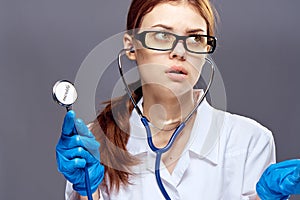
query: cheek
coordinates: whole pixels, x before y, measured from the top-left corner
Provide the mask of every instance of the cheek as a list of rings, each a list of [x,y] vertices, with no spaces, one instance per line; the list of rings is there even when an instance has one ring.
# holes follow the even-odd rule
[[[165,55],[164,55],[160,52],[156,53],[153,51],[145,49],[138,49],[136,52],[136,60],[138,65],[144,65],[153,64],[157,64],[157,62],[161,61],[165,59],[166,59]]]
[[[151,52],[150,53],[145,50],[138,50],[136,56],[137,54],[137,58],[136,60],[138,67],[139,72],[142,79],[147,79],[147,77],[152,77],[152,79],[163,71],[163,69],[165,69],[167,65],[162,62],[163,61],[167,59],[165,55],[160,52],[156,54]]]
[[[205,56],[201,56],[196,57],[192,57],[187,60],[190,66],[191,66],[191,70],[192,78],[194,81],[197,81],[199,78],[201,74],[202,69],[205,63]],[[195,79],[197,80],[194,80]]]
[[[143,63],[145,64],[138,65],[138,67],[140,78],[143,84],[148,83],[160,83],[164,82],[164,76],[162,76],[163,72],[163,67],[161,64],[153,63]]]

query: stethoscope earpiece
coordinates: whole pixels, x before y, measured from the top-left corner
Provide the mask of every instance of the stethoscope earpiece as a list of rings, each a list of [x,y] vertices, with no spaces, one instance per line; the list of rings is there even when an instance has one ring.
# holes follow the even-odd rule
[[[130,48],[130,53],[134,53],[135,52],[135,48],[133,47]]]

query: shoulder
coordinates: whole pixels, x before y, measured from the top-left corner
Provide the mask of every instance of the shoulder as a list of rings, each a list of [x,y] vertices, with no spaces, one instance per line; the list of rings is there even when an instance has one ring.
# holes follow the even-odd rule
[[[250,135],[253,137],[264,137],[267,139],[272,138],[272,134],[270,130],[261,124],[257,121],[253,119],[243,116],[226,112],[225,117],[225,121],[226,125],[230,132],[234,133],[235,134],[244,135],[242,136]]]
[[[274,144],[272,133],[270,130],[255,120],[247,117],[222,111],[215,111],[219,114],[216,115],[224,115],[223,126],[221,135],[223,136],[227,144],[227,148],[232,149],[238,148],[242,148],[250,150],[259,147],[273,146]]]

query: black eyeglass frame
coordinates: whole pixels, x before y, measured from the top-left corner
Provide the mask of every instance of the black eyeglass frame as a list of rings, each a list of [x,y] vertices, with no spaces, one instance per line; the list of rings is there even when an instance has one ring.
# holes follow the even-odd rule
[[[173,33],[162,31],[142,31],[144,32],[134,34],[134,38],[140,41],[145,48],[153,50],[162,51],[166,51],[173,50],[177,44],[179,40],[182,40],[183,42],[184,48],[189,52],[197,54],[212,54],[215,50],[216,48],[217,38],[213,36],[208,35],[194,34],[186,36],[180,36]],[[172,35],[176,38],[172,45],[172,47],[167,49],[160,49],[147,46],[145,39],[146,39],[146,34],[148,33],[164,33]],[[207,37],[207,45],[211,46],[212,48],[207,52],[196,52],[188,49],[186,43],[186,39],[190,37],[195,37],[198,36]]]

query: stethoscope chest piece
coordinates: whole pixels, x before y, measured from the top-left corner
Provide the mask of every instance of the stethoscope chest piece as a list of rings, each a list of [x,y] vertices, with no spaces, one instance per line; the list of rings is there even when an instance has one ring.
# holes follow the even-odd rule
[[[75,88],[73,84],[70,82],[66,80],[61,80],[57,82],[56,82],[54,86],[53,85],[53,90],[52,94],[53,98],[58,104],[67,108],[74,104],[77,98],[77,93]]]

